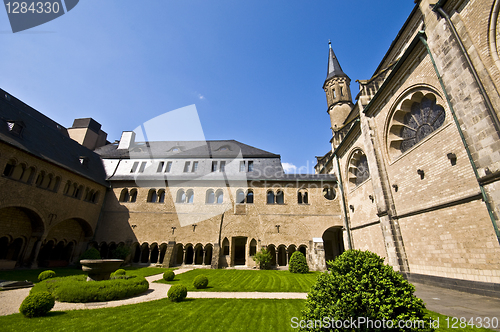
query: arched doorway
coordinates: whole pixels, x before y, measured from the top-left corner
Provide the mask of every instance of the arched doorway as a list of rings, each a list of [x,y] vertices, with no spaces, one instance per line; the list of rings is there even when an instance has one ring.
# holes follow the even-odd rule
[[[184,254],[183,245],[181,244],[177,244],[176,247],[176,255],[175,264],[177,265],[181,265],[183,264]]]
[[[268,251],[271,255],[271,260],[270,264],[271,266],[275,266],[277,265],[276,258],[276,250],[274,245],[269,245],[267,248]]]
[[[194,252],[192,245],[188,245],[186,249],[185,265],[186,264],[193,264]]]
[[[204,264],[207,265],[211,265],[212,259],[212,246],[211,244],[207,244],[205,247],[205,257]]]
[[[325,259],[326,262],[336,260],[334,259],[344,252],[343,236],[343,232],[341,227],[331,227],[324,232],[322,237],[324,245]]]
[[[284,245],[280,245],[278,248],[278,265],[281,266],[286,266],[287,264],[287,258],[286,250]]]

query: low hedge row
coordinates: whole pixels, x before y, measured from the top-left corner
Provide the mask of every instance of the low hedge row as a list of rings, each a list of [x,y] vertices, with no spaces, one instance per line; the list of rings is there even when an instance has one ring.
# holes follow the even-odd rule
[[[124,279],[120,278],[102,281],[86,281],[87,275],[74,276],[48,279],[35,285],[30,292],[30,294],[46,291],[52,294],[57,301],[77,303],[96,302],[112,301],[134,296],[144,292],[149,288],[149,283],[144,277],[136,277]]]

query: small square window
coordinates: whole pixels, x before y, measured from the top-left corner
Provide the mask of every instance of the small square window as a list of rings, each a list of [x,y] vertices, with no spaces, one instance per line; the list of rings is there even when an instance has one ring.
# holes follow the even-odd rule
[[[134,162],[134,163],[130,171],[130,173],[135,173],[138,167],[139,163],[140,162]]]
[[[164,162],[159,162],[157,170],[157,174],[158,173],[162,172],[164,166]]]
[[[198,161],[195,161],[194,163],[193,161],[192,172],[196,172],[198,168]]]
[[[217,170],[217,161],[213,161],[212,164],[212,172],[216,172]]]
[[[165,173],[169,173],[171,170],[172,166],[172,162],[170,161],[166,163],[168,164],[167,165],[165,169]]]
[[[245,161],[240,161],[240,172],[244,172],[245,170]]]
[[[139,169],[139,173],[143,173],[145,169],[146,165],[146,162],[142,162],[140,167]]]
[[[185,162],[184,171],[185,172],[189,172],[189,170],[190,162],[188,161],[189,162]]]
[[[254,169],[253,161],[248,161],[248,172],[252,172]]]
[[[220,167],[219,171],[221,172],[225,172],[225,167],[226,163],[225,161],[221,161],[220,163]]]

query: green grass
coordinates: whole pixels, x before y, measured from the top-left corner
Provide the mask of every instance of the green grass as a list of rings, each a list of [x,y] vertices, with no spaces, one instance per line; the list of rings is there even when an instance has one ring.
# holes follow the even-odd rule
[[[22,281],[26,280],[30,281],[34,283],[38,283],[38,275],[43,271],[48,270],[52,270],[56,272],[56,276],[60,277],[85,274],[81,269],[71,268],[44,268],[40,269],[21,269],[4,271],[0,271],[0,280]],[[127,275],[135,275],[144,277],[161,273],[165,272],[167,269],[165,268],[147,267],[123,267],[127,271]]]
[[[277,331],[298,331],[291,327],[292,317],[299,317],[305,304],[304,300],[222,299],[188,299],[179,303],[173,303],[167,299],[113,308],[59,312],[50,312],[47,317],[34,318],[28,319],[19,314],[0,317],[0,325],[3,331],[42,331],[75,331],[79,332],[92,331],[165,331],[173,332],[180,331]],[[472,328],[460,329],[453,329],[439,328],[437,332],[444,331],[492,331],[485,329]],[[427,313],[434,319],[440,318],[440,326],[445,327],[446,317],[432,312]]]
[[[236,292],[309,292],[310,288],[314,284],[319,273],[317,272],[312,272],[305,274],[295,274],[288,271],[270,270],[241,270],[229,269],[225,270],[207,269],[196,269],[175,276],[175,280],[167,282],[162,279],[158,282],[170,284],[183,284],[187,287],[188,291]],[[198,290],[194,288],[193,283],[194,278],[201,274],[206,275],[209,281],[207,288]]]

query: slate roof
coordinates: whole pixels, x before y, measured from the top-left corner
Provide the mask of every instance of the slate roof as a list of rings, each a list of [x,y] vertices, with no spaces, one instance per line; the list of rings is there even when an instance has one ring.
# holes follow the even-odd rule
[[[103,185],[109,188],[109,184],[105,181],[106,175],[101,161],[98,155],[71,139],[64,127],[12,96],[2,89],[0,89],[0,141],[26,152],[41,159],[61,167],[95,182]],[[23,128],[21,134],[18,135],[9,130],[8,122],[19,124]],[[81,156],[87,159],[86,166],[82,165],[80,161]]]
[[[95,150],[103,159],[140,159],[161,158],[178,159],[201,158],[229,158],[233,159],[239,156],[243,158],[280,158],[280,155],[271,153],[242,143],[235,140],[210,140],[206,141],[166,141],[138,142],[134,143],[130,149],[117,149],[119,144],[115,143],[106,145]]]
[[[342,76],[347,77],[347,76],[343,71],[335,54],[331,46],[331,42],[329,42],[329,55],[328,62],[327,77],[325,81],[326,81],[333,77],[337,77]]]

